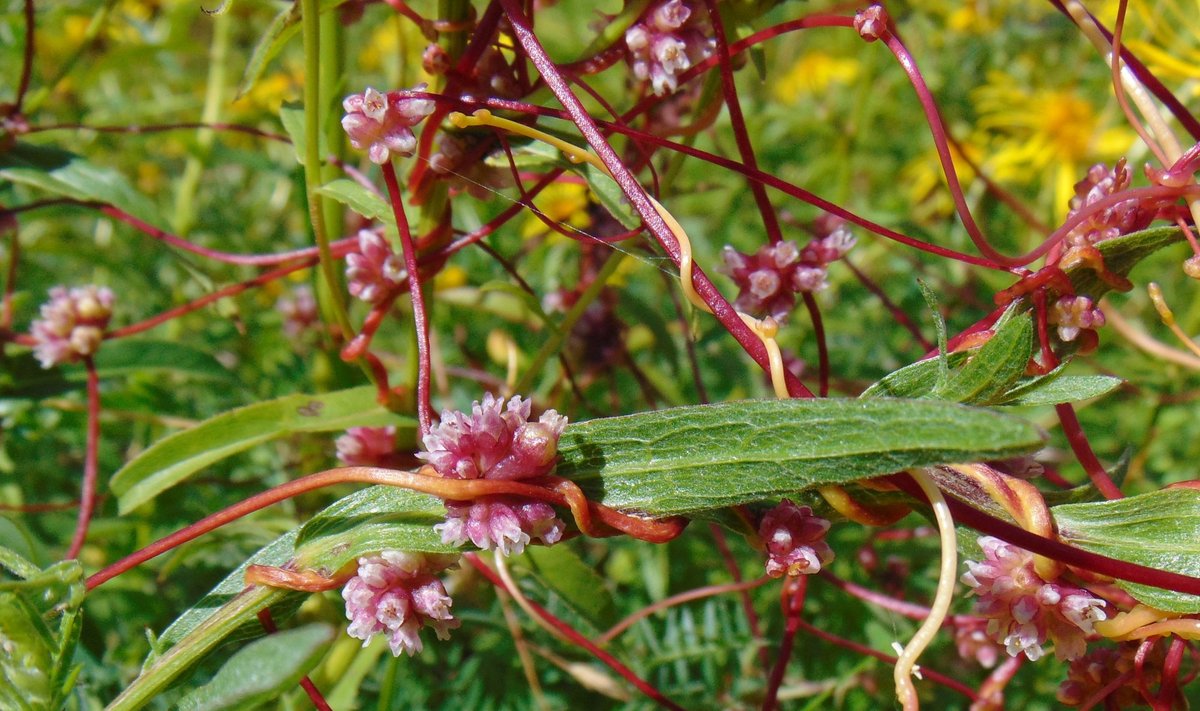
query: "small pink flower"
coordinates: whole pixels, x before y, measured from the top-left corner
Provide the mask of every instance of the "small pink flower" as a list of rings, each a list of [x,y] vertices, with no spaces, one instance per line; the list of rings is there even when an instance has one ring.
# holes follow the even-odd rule
[[[1083,296],[1063,296],[1055,302],[1048,316],[1049,323],[1057,325],[1057,331],[1060,339],[1067,342],[1074,341],[1079,335],[1082,330],[1092,330],[1102,327],[1106,322],[1104,313],[1090,298]]]
[[[335,441],[337,458],[348,466],[387,466],[396,451],[396,426],[385,426],[383,427],[352,427]]]
[[[991,668],[995,666],[999,658],[1001,647],[987,635],[986,630],[987,623],[981,620],[971,619],[965,622],[955,623],[955,641],[957,652],[962,659],[973,659],[985,668]]]
[[[317,302],[311,288],[306,285],[301,285],[294,288],[289,296],[282,297],[277,301],[276,308],[283,318],[283,327],[286,334],[291,338],[295,339],[312,330],[320,321]]]
[[[460,622],[453,618],[451,611],[452,602],[442,582],[433,575],[457,563],[458,556],[385,551],[378,555],[359,558],[357,574],[348,581],[342,593],[346,603],[346,616],[351,621],[346,632],[352,637],[363,640],[365,646],[375,634],[386,634],[393,655],[398,656],[403,652],[413,656],[424,648],[418,632],[425,626],[433,628],[438,639],[448,639],[450,630],[460,626]]]
[[[1093,214],[1068,234],[1065,241],[1071,247],[1089,246],[1148,227],[1155,217],[1159,209],[1169,203],[1156,200],[1135,200],[1118,203]],[[1072,217],[1102,199],[1128,190],[1131,184],[1131,173],[1123,158],[1110,168],[1103,164],[1092,165],[1085,177],[1074,186],[1075,196],[1070,200],[1068,218]]]
[[[88,285],[68,290],[60,285],[49,291],[50,300],[41,306],[40,317],[31,323],[31,334],[35,342],[34,353],[44,369],[58,364],[72,362],[94,354],[102,341],[111,316],[114,297],[112,291],[107,288]]]
[[[426,99],[404,98],[397,91],[385,94],[369,87],[363,93],[350,95],[342,103],[346,113],[341,122],[354,148],[367,151],[369,159],[376,164],[386,163],[394,153],[404,156],[412,155],[416,149],[417,141],[411,128],[433,112],[434,103]],[[426,84],[414,86],[413,91],[424,91]]]
[[[358,251],[347,255],[346,277],[350,294],[369,303],[378,303],[383,300],[402,283],[406,276],[402,258],[395,253],[383,237],[374,231],[363,229],[358,234]]]
[[[778,321],[783,321],[795,306],[797,292],[815,292],[825,288],[828,265],[845,256],[855,243],[855,238],[842,223],[825,220],[815,226],[818,235],[800,251],[795,242],[784,240],[763,246],[753,255],[739,252],[727,245],[722,252],[723,263],[718,270],[732,277],[739,287],[739,294],[734,304],[738,310],[754,315],[766,314]]]
[[[766,547],[768,555],[765,572],[772,577],[793,576],[817,573],[834,558],[834,553],[825,541],[825,535],[830,526],[830,521],[813,515],[811,508],[797,505],[788,499],[784,499],[764,515],[759,527],[759,535]]]
[[[666,0],[650,10],[636,23],[626,30],[625,41],[633,74],[641,81],[650,81],[653,93],[660,96],[674,92],[678,86],[678,75],[709,56],[715,48],[715,40],[709,36],[705,24],[690,2],[683,0]]]
[[[567,423],[567,419],[551,409],[542,414],[538,421],[530,422],[531,401],[515,396],[506,404],[489,393],[479,402],[473,403],[471,413],[443,411],[440,422],[422,439],[426,451],[417,455],[445,477],[460,479],[490,479],[523,480],[548,474],[554,467],[558,441]],[[549,545],[561,539],[565,526],[555,515],[551,507],[541,502],[514,496],[488,496],[469,502],[447,501],[447,521],[436,526],[446,544],[461,545],[469,540],[481,548],[498,550],[503,554],[520,553],[534,537]]]
[[[1094,633],[1094,622],[1106,620],[1105,602],[1082,589],[1043,580],[1034,570],[1034,554],[991,537],[982,537],[979,542],[985,554],[984,562],[967,561],[968,572],[961,577],[978,598],[977,608],[980,614],[988,618],[987,633],[995,641],[1004,645],[1010,657],[1023,652],[1030,661],[1035,661],[1044,655],[1043,643],[1053,642],[1056,657],[1065,660],[1077,659],[1086,652],[1086,637]]]

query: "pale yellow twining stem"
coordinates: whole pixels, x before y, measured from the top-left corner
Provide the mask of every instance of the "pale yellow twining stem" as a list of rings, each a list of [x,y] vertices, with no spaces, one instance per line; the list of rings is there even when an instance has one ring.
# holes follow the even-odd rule
[[[1004,474],[984,464],[957,464],[946,467],[978,485],[988,497],[997,503],[1025,530],[1045,538],[1055,538],[1053,518],[1042,494],[1030,483]],[[1035,554],[1035,570],[1043,580],[1054,581],[1061,573],[1064,565],[1053,559]]]
[[[1183,154],[1183,150],[1165,118],[1149,92],[1128,67],[1121,63],[1119,71],[1122,86],[1141,112],[1168,163],[1164,168],[1169,169]],[[1115,55],[1111,44],[1097,26],[1081,3],[1076,0],[1068,0],[1066,7],[1072,18],[1083,33],[1104,57],[1110,66],[1120,61]],[[1189,209],[1195,221],[1200,225],[1200,198],[1189,201]]]
[[[1159,285],[1152,281],[1147,287],[1149,295],[1162,321],[1183,344],[1193,353],[1200,356],[1200,347],[1178,325],[1172,310],[1166,303]]]
[[[941,548],[941,558],[936,593],[928,615],[908,644],[900,652],[894,667],[894,676],[897,698],[905,711],[914,711],[919,708],[919,700],[911,678],[918,673],[916,661],[943,625],[949,613],[956,581],[957,561],[957,545],[953,520],[944,496],[930,476],[921,470],[913,469],[909,473],[928,499],[934,514],[939,533]]]
[[[1159,610],[1139,603],[1129,611],[1119,613],[1111,619],[1095,623],[1095,628],[1098,633],[1115,641],[1129,641],[1143,639],[1153,636],[1164,636],[1173,634],[1182,638],[1194,640],[1200,639],[1200,620],[1188,618],[1178,619],[1181,614]]]
[[[448,119],[454,127],[462,128],[470,126],[490,126],[546,143],[561,151],[568,160],[574,163],[587,163],[612,178],[612,174],[599,158],[588,150],[528,125],[496,116],[486,109],[479,109],[469,116],[458,112],[450,114]],[[690,239],[683,228],[670,212],[651,196],[646,195],[654,209],[675,237],[680,254],[679,260],[681,289],[688,301],[703,312],[711,314],[712,310],[696,291],[692,280],[694,263]],[[738,311],[739,318],[761,339],[768,354],[770,372],[773,388],[779,398],[789,397],[784,378],[783,360],[776,339],[778,324],[771,318],[760,320]]]

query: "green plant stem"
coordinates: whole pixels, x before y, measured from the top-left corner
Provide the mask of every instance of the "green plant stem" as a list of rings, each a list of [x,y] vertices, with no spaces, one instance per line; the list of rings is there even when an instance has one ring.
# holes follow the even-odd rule
[[[206,124],[215,124],[221,121],[221,110],[225,100],[228,70],[229,49],[233,18],[228,12],[212,16],[213,35],[208,62],[208,73],[205,97],[201,121]],[[174,230],[181,235],[189,233],[196,220],[195,198],[206,160],[211,152],[215,134],[211,129],[201,129],[197,135],[197,151],[188,157],[176,194],[174,224]]]
[[[342,294],[342,288],[330,248],[322,197],[316,192],[320,184],[320,145],[322,105],[320,99],[321,68],[319,0],[302,0],[302,32],[305,60],[305,74],[303,96],[305,117],[304,176],[309,212],[319,252],[319,262],[321,271],[329,291],[329,296],[336,320],[343,333],[343,338],[349,338],[353,330]],[[374,381],[373,374],[367,373]]]
[[[599,295],[609,279],[628,255],[624,252],[613,251],[592,281],[566,315],[555,333],[540,348],[522,377],[514,387],[514,393],[527,392],[548,360],[560,350],[565,339],[590,305]]]

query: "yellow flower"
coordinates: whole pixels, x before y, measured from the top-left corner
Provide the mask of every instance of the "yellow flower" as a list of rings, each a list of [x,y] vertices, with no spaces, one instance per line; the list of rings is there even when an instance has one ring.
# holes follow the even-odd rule
[[[901,170],[900,180],[914,206],[914,217],[920,221],[933,218],[942,218],[953,214],[954,207],[951,195],[946,187],[945,178],[935,147],[930,148],[912,160]],[[966,191],[975,177],[975,173],[959,151],[956,145],[951,144],[951,154],[960,182]],[[961,143],[967,154],[976,165],[983,160],[983,152],[975,143]]]
[[[1008,74],[995,71],[989,74],[988,82],[973,93],[972,98],[980,117],[979,127],[991,136],[990,153],[985,166],[996,180],[1050,186],[1056,218],[1064,219],[1074,192],[1073,187],[1092,163],[1113,160],[1128,150],[1135,137],[1130,129],[1108,127],[1094,105],[1071,88],[1026,88]]]
[[[861,67],[856,59],[839,57],[818,51],[808,53],[800,57],[787,72],[774,83],[772,88],[776,100],[785,103],[790,103],[805,95],[823,93],[833,84],[844,84],[852,82],[858,77]]]
[[[1125,43],[1147,66],[1160,79],[1168,82],[1200,79],[1200,2],[1193,0],[1188,8],[1182,7],[1179,0],[1157,0],[1152,6],[1143,0],[1132,3],[1126,15],[1145,27],[1144,34],[1150,39],[1137,39],[1136,33],[1126,35]],[[1200,96],[1200,86],[1193,85],[1190,90],[1190,97]]]
[[[577,183],[555,182],[540,192],[534,199],[534,204],[549,220],[581,229],[590,224],[590,219],[586,211],[588,203],[586,186]],[[526,239],[544,234],[548,228],[537,216],[530,214],[523,224],[521,235]]]

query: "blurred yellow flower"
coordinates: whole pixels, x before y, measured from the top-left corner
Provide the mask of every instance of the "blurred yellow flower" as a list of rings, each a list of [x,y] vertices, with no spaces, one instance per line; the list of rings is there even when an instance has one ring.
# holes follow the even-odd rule
[[[298,101],[302,95],[304,75],[302,67],[290,61],[280,70],[262,77],[241,97],[232,104],[233,111],[239,116],[251,116],[263,113],[278,115],[282,104],[287,101]]]
[[[550,185],[534,198],[534,204],[549,220],[581,229],[591,223],[587,211],[587,187],[579,183],[557,182]],[[522,237],[526,239],[544,234],[549,230],[544,223],[535,215],[530,214],[526,218],[521,231]]]
[[[1131,129],[1108,127],[1093,104],[1071,88],[1027,88],[1007,73],[994,71],[989,74],[987,83],[973,92],[972,99],[980,117],[978,125],[989,137],[989,153],[984,166],[996,180],[1028,184],[1035,183],[1050,187],[1056,219],[1065,219],[1074,187],[1092,163],[1113,160],[1128,150],[1135,139]]]
[[[852,82],[858,77],[861,67],[857,59],[840,57],[818,51],[814,51],[801,56],[784,75],[774,82],[772,89],[775,98],[782,103],[790,103],[805,95],[822,93],[832,85]]]
[[[1200,79],[1200,0],[1189,2],[1177,0],[1157,0],[1152,4],[1142,0],[1138,0],[1130,4],[1127,16],[1145,28],[1141,35],[1150,39],[1138,39],[1133,36],[1127,36],[1125,43],[1148,67],[1159,79],[1168,82]],[[1200,95],[1200,84],[1192,84],[1188,95],[1193,98]]]
[[[901,170],[900,179],[914,207],[914,216],[919,222],[928,219],[946,217],[954,213],[953,200],[948,190],[936,149],[931,145],[928,150],[912,160]],[[951,154],[961,184],[966,191],[975,177],[975,173],[956,146],[951,144]],[[974,143],[961,143],[967,154],[976,165],[983,160],[983,151]]]

